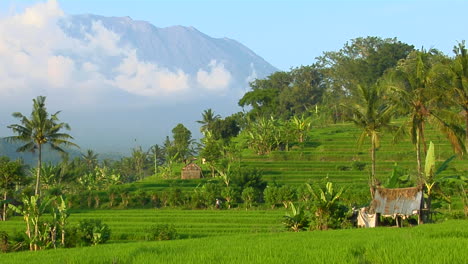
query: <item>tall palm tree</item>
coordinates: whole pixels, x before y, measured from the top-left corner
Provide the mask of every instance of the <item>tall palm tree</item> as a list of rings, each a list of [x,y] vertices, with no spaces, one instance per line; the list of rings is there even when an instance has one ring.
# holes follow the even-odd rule
[[[468,52],[465,46],[465,41],[463,41],[456,46],[455,45],[453,50],[455,54],[455,57],[451,66],[451,70],[454,76],[453,83],[451,89],[454,94],[452,98],[458,106],[460,106],[464,110],[465,126],[465,151],[468,152]]]
[[[440,100],[439,96],[444,94],[439,90],[444,87],[436,86],[439,76],[433,66],[445,59],[437,50],[432,49],[428,51],[422,50],[413,52],[401,63],[397,67],[393,74],[393,87],[395,102],[401,111],[401,114],[409,116],[407,120],[399,130],[400,135],[404,133],[405,129],[409,129],[409,133],[412,141],[416,148],[417,168],[419,178],[421,181],[423,176],[422,163],[422,158],[427,151],[425,132],[425,128],[428,123],[440,129],[447,137],[456,151],[461,152],[463,144],[460,129],[451,117],[451,112],[436,105]]]
[[[211,130],[212,124],[217,120],[221,118],[221,116],[217,114],[215,115],[214,111],[210,108],[211,109],[204,110],[204,112],[202,114],[202,120],[196,122],[202,125],[200,129],[201,132],[204,133]]]
[[[362,145],[366,137],[370,137],[371,146],[370,150],[371,162],[372,162],[371,175],[369,183],[371,189],[377,184],[376,179],[376,151],[380,146],[380,141],[381,135],[384,130],[395,130],[396,126],[391,124],[391,120],[394,113],[394,107],[386,98],[384,86],[380,84],[370,86],[358,85],[356,97],[354,103],[344,105],[342,106],[350,110],[353,115],[351,119],[362,131],[358,140],[358,145]]]
[[[36,195],[40,194],[40,183],[42,164],[42,146],[46,144],[50,145],[52,149],[65,154],[65,150],[61,148],[61,145],[79,147],[70,141],[68,141],[74,138],[68,134],[60,132],[64,129],[70,130],[69,124],[60,121],[58,118],[59,111],[51,115],[47,111],[45,104],[46,97],[42,96],[39,96],[35,99],[33,99],[33,107],[30,118],[29,118],[18,112],[13,113],[13,117],[20,119],[20,124],[13,124],[8,127],[17,135],[5,138],[8,140],[15,142],[20,141],[26,143],[17,149],[18,152],[31,151],[33,152],[38,151],[38,167],[36,177],[35,193]]]

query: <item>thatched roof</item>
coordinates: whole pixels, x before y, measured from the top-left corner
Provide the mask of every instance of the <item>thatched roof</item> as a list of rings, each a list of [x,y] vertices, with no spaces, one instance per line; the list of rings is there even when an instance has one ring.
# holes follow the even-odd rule
[[[396,188],[392,189],[382,188],[376,188],[374,198],[371,205],[372,209],[377,213],[384,215],[403,215],[407,216],[419,213],[421,206],[423,195],[422,189],[419,187],[411,187],[409,188]]]
[[[201,171],[201,169],[197,164],[193,163],[190,163],[188,164],[181,169],[184,171],[191,171],[195,170],[197,171]]]
[[[189,163],[189,164],[183,167],[181,171],[181,178],[184,179],[198,179],[202,177],[202,170],[197,164],[193,163]]]

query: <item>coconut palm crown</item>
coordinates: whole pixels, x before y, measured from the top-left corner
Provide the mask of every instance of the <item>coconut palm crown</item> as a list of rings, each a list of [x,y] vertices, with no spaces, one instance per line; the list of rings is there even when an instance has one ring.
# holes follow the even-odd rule
[[[33,100],[33,109],[29,118],[18,112],[13,113],[12,115],[20,120],[20,124],[13,124],[8,127],[17,135],[5,138],[9,141],[14,142],[22,142],[26,143],[17,149],[18,152],[22,152],[29,151],[38,153],[38,168],[36,178],[35,195],[40,194],[40,178],[42,163],[42,146],[46,144],[50,145],[51,148],[61,153],[67,153],[61,146],[73,146],[78,147],[76,144],[69,141],[74,138],[66,133],[61,132],[63,129],[70,130],[70,126],[66,123],[60,121],[58,118],[59,111],[51,115],[47,111],[45,104],[46,96],[39,96]]]

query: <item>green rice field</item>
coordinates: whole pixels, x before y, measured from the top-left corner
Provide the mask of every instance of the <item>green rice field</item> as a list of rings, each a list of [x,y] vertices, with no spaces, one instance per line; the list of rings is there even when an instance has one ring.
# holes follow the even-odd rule
[[[353,229],[303,232],[297,233],[285,232],[281,225],[282,210],[228,211],[201,210],[195,211],[171,210],[149,210],[117,210],[80,212],[72,215],[72,223],[87,217],[100,218],[111,227],[113,240],[108,244],[81,248],[48,250],[36,252],[19,252],[0,255],[2,263],[180,263],[465,263],[468,258],[468,225],[466,220],[452,220],[439,224],[429,224],[415,227],[401,228],[384,227],[372,229]],[[140,236],[143,228],[154,223],[172,223],[182,235],[180,240],[149,242],[139,241],[120,241],[118,236],[135,233],[135,238]],[[20,219],[8,222],[10,229],[21,228]]]

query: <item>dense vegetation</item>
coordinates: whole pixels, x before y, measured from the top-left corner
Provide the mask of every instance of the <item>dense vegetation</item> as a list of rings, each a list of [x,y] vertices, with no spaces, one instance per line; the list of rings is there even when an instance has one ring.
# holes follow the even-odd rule
[[[162,144],[153,146],[146,150],[141,147],[133,149],[130,156],[117,160],[103,159],[91,149],[76,157],[68,156],[64,147],[76,146],[71,135],[64,132],[69,126],[58,118],[59,113],[49,114],[45,106],[45,97],[40,96],[33,100],[33,108],[30,116],[14,113],[20,122],[9,126],[15,134],[5,140],[20,143],[18,150],[37,152],[37,166],[30,168],[21,161],[4,157],[0,158],[1,218],[0,247],[5,251],[96,245],[111,240],[160,240],[240,233],[338,229],[353,227],[352,208],[367,206],[376,186],[397,187],[419,186],[425,190],[427,221],[436,222],[444,218],[466,218],[468,213],[466,152],[468,143],[468,55],[463,41],[454,47],[454,58],[435,50],[415,50],[413,46],[391,39],[369,37],[351,40],[340,51],[324,53],[314,64],[276,73],[251,83],[251,90],[240,99],[239,105],[251,110],[222,118],[212,108],[204,111],[199,121],[203,138],[198,142],[192,138],[192,132],[179,123]],[[244,244],[248,236],[232,236],[232,247],[249,246],[262,252],[255,259],[230,257],[237,261],[263,262],[272,260],[267,248],[257,248],[258,243],[278,243],[283,239],[313,245],[313,237],[333,242],[347,236],[356,237],[333,255],[337,262],[347,261],[390,263],[395,256],[375,253],[388,251],[387,246],[375,246],[390,236],[390,231],[378,230],[384,238],[377,238],[372,231],[329,232],[330,236],[320,234],[297,236],[295,240],[291,234],[266,234],[252,240],[257,244]],[[429,240],[466,244],[466,229],[447,231],[448,237],[438,237],[443,233],[429,227],[417,227],[411,231],[419,240],[409,240],[405,246],[416,249]],[[155,248],[150,244],[145,244],[149,252],[133,255],[102,255],[102,261],[115,260],[125,263],[140,260],[140,256],[149,257],[162,247],[167,247],[160,257],[161,261],[187,242],[181,241]],[[181,167],[196,162],[202,169],[203,179],[180,180]],[[56,163],[42,162],[42,151],[46,147],[63,154],[61,161]],[[212,248],[202,243],[215,243],[224,238],[200,239],[198,249],[208,253]],[[135,253],[135,248],[142,247],[139,243],[130,245],[113,245],[112,249]],[[316,256],[317,261],[330,256],[331,252],[323,251]],[[160,208],[164,210],[101,210],[97,209],[136,209]],[[441,262],[457,262],[464,258],[445,259],[439,255]],[[414,250],[408,258],[426,259]],[[20,215],[26,224],[26,233],[18,233],[22,225]],[[43,253],[44,261],[53,255],[63,253]],[[28,254],[17,254],[18,261]],[[224,210],[194,210],[217,208]],[[443,231],[450,226],[440,225]],[[193,255],[194,263],[199,256]]]

